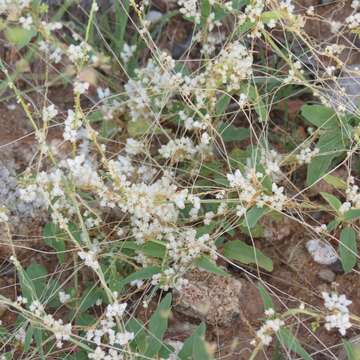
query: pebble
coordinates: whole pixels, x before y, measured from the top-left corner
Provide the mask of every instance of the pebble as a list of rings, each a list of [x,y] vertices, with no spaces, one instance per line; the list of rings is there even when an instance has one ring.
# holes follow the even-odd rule
[[[311,239],[306,243],[306,247],[308,251],[312,257],[314,261],[320,264],[324,265],[328,265],[332,264],[336,262],[338,258],[337,253],[333,247],[325,242],[322,241],[318,239]]]
[[[179,313],[208,323],[213,325],[218,324],[230,324],[234,318],[239,315],[240,309],[242,304],[240,299],[243,291],[243,285],[241,281],[231,277],[225,277],[196,270],[188,275],[189,284],[179,292],[175,292],[175,302],[177,305],[175,308]]]
[[[318,277],[323,280],[329,283],[332,283],[335,279],[336,276],[334,272],[328,269],[323,269],[318,272]]]

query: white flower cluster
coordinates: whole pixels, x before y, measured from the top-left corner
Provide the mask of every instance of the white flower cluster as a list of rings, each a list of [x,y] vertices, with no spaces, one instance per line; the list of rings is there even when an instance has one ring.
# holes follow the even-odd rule
[[[89,55],[88,55],[91,49],[90,45],[84,42],[82,42],[78,45],[71,44],[68,48],[67,50],[67,54],[71,62],[76,63],[78,63],[82,61],[86,62],[89,58]]]
[[[141,153],[143,149],[143,143],[132,138],[128,138],[126,141],[125,152],[129,155],[134,156],[132,155],[137,155]]]
[[[43,108],[42,115],[42,120],[46,123],[53,119],[54,118],[58,115],[58,111],[55,106],[56,105],[52,104],[48,106]]]
[[[180,11],[180,13],[184,15],[186,17],[193,19],[193,21],[197,24],[199,24],[201,19],[201,15],[200,11],[198,7],[198,0],[177,0],[178,5],[181,6]]]
[[[97,346],[94,352],[88,355],[89,359],[98,360],[114,360],[123,359],[120,350],[115,350],[115,347],[127,345],[130,341],[134,339],[134,333],[125,331],[119,333],[113,329],[117,327],[116,319],[122,318],[125,312],[127,305],[126,303],[118,303],[116,300],[114,303],[108,305],[105,314],[105,318],[100,321],[96,328],[88,330],[86,334],[86,339],[96,344]]]
[[[190,159],[196,154],[197,150],[193,143],[191,139],[187,137],[182,137],[180,138],[175,138],[174,140],[170,140],[166,145],[162,145],[158,151],[161,156],[166,159],[171,159],[175,161],[181,161],[185,159]]]
[[[137,46],[135,45],[131,45],[131,46],[126,43],[124,43],[123,48],[120,54],[120,58],[125,62],[123,63],[128,63],[131,58],[134,54],[136,50]]]
[[[319,153],[319,149],[318,148],[314,148],[312,151],[310,147],[306,148],[305,148],[300,151],[300,154],[296,155],[296,158],[299,164],[309,164],[314,157]]]
[[[177,289],[179,291],[188,285],[188,280],[181,277],[179,276],[182,274],[176,274],[175,270],[173,268],[169,268],[160,273],[156,274],[152,276],[152,279],[151,284],[155,286],[157,286],[165,291],[167,291],[171,288]]]
[[[167,246],[169,263],[176,273],[170,282],[162,280],[158,283],[168,283],[179,288],[183,284],[182,274],[190,267],[195,259],[203,254],[209,254],[212,258],[216,259],[216,249],[213,239],[207,234],[197,238],[195,230],[179,225],[180,211],[185,208],[185,202],[190,204],[189,215],[191,219],[196,219],[201,208],[200,198],[192,194],[188,194],[188,189],[180,189],[173,183],[175,174],[165,173],[160,177],[156,170],[146,165],[140,164],[128,156],[120,155],[116,158],[99,164],[90,156],[88,147],[84,138],[79,147],[78,155],[60,161],[56,167],[48,172],[40,172],[36,178],[37,185],[32,184],[24,192],[24,197],[30,202],[40,197],[52,210],[51,215],[53,222],[64,228],[78,211],[73,201],[71,192],[81,190],[91,193],[99,202],[100,207],[120,210],[128,220],[128,225],[122,229],[122,236],[132,236],[139,245],[152,240],[162,241]],[[84,261],[85,265],[95,270],[99,270],[99,248],[95,242],[92,248],[85,247],[78,252],[78,256]],[[86,226],[97,226],[101,220],[101,208],[93,221],[94,216],[87,209],[82,213]],[[129,138],[125,147],[124,152],[135,156],[141,149],[141,143],[136,140]],[[140,262],[148,262],[147,257],[139,257]]]
[[[282,211],[283,208],[285,203],[286,203],[287,199],[286,195],[284,195],[284,187],[279,187],[276,183],[272,183],[272,195],[262,194],[260,197],[257,202],[257,206],[262,208],[265,204],[274,209],[279,210],[277,211]]]
[[[27,15],[26,17],[23,16],[19,18],[19,22],[25,30],[30,30],[33,24],[33,20],[31,15]]]
[[[269,317],[271,317],[265,321],[265,323],[256,333],[257,340],[253,340],[251,345],[255,345],[260,342],[262,345],[267,346],[272,342],[273,337],[274,333],[278,332],[280,329],[285,323],[281,319],[274,317],[275,313],[275,311],[274,310],[270,308],[265,311],[265,315]]]
[[[86,92],[89,88],[90,84],[87,82],[85,82],[79,81],[78,80],[74,82],[74,93],[77,94],[81,94],[79,95],[86,93]]]
[[[5,221],[10,215],[14,215],[22,217],[40,216],[40,211],[44,209],[45,204],[37,187],[30,184],[28,188],[25,186],[19,186],[16,176],[15,169],[15,164],[11,162],[4,164],[0,162],[0,216]]]
[[[60,48],[52,44],[42,40],[38,43],[39,47],[39,50],[46,54],[48,57],[49,55],[49,60],[54,62],[55,64],[60,63],[62,58],[63,52]]]
[[[64,140],[69,141],[73,143],[80,139],[80,135],[79,129],[80,129],[82,125],[82,121],[78,118],[73,110],[68,110],[67,117],[64,123],[65,127],[63,135]]]
[[[61,349],[63,345],[63,341],[69,341],[72,333],[72,328],[71,324],[64,324],[62,319],[57,320],[51,315],[46,313],[42,304],[38,300],[34,300],[29,306],[29,310],[38,317],[41,318],[44,324],[54,335],[57,341],[57,347]]]
[[[78,252],[78,256],[84,261],[85,265],[89,267],[95,271],[99,269],[100,267],[100,265],[97,259],[97,250],[94,246],[94,248],[86,252],[87,251],[82,251]]]
[[[261,159],[260,161],[263,166],[264,164],[265,172],[266,174],[271,176],[274,181],[275,181],[279,180],[283,178],[283,174],[281,170],[280,165],[282,160],[282,156],[276,151],[272,149],[270,151],[264,150],[261,153]]]
[[[187,268],[191,265],[191,262],[203,253],[209,253],[211,257],[215,260],[217,259],[217,250],[215,245],[209,234],[205,234],[197,238],[195,229],[182,229],[180,232],[168,234],[166,237],[169,255],[173,260],[173,266],[175,270],[181,273],[185,272]]]
[[[59,301],[63,304],[64,304],[69,301],[71,297],[70,295],[65,293],[64,291],[60,291],[58,294],[59,298]]]
[[[165,106],[169,99],[176,93],[176,89],[180,86],[183,81],[181,73],[174,73],[175,61],[168,55],[163,53],[159,55],[159,62],[162,66],[157,65],[153,60],[149,60],[146,66],[143,68],[136,70],[136,79],[130,79],[125,85],[125,89],[128,99],[126,106],[130,113],[130,117],[132,121],[141,120],[152,120],[159,109]]]
[[[19,14],[27,7],[30,5],[30,0],[0,0],[0,14],[7,13],[11,13],[15,12]]]
[[[203,75],[200,77],[202,85],[204,89],[209,88],[211,92],[218,88],[225,87],[227,92],[231,92],[240,88],[242,80],[247,79],[252,73],[252,69],[253,59],[247,48],[239,42],[233,42],[222,49],[218,57],[212,62],[207,67]]]
[[[121,107],[119,102],[115,98],[115,96],[111,96],[111,93],[109,88],[105,88],[97,87],[96,91],[97,91],[98,98],[101,100],[101,105],[100,103],[99,109],[102,113],[104,117],[104,120],[111,120],[113,117],[115,112]]]
[[[238,216],[244,214],[247,207],[255,204],[259,207],[266,205],[279,211],[282,210],[287,200],[287,198],[284,192],[284,187],[279,187],[276,183],[272,183],[272,194],[269,195],[263,192],[261,182],[264,176],[261,172],[257,172],[253,169],[248,169],[244,174],[238,169],[232,174],[227,174],[227,178],[231,187],[237,189],[238,193],[238,198],[241,202],[241,206],[237,208],[237,212]]]
[[[337,328],[342,336],[346,336],[346,331],[352,326],[350,322],[348,306],[353,302],[348,300],[345,295],[339,295],[335,293],[330,294],[326,292],[322,292],[325,307],[332,313],[325,317],[326,322],[324,327],[329,331],[334,328]]]
[[[350,176],[347,181],[348,185],[347,186],[346,193],[346,197],[347,201],[351,203],[351,207],[353,207],[357,209],[360,209],[360,191],[359,186],[355,184],[355,180],[354,177]]]
[[[178,114],[180,118],[184,123],[184,125],[185,129],[189,130],[198,129],[204,129],[206,128],[206,124],[205,123],[198,120],[194,120],[193,117],[189,116],[184,112],[186,111],[181,110]]]
[[[345,19],[345,21],[349,29],[355,29],[359,27],[360,25],[360,13],[356,13],[349,16]]]

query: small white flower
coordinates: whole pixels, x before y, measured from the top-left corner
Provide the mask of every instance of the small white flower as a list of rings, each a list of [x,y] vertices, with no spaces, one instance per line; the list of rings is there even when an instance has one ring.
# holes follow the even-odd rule
[[[128,138],[126,142],[125,151],[127,154],[132,155],[137,155],[141,153],[143,149],[143,144],[140,142],[132,138]]]
[[[312,150],[309,148],[305,148],[300,151],[300,154],[296,155],[297,161],[298,159],[299,164],[309,164],[314,157],[319,153],[319,149],[318,148],[314,148],[314,150]]]
[[[273,308],[269,308],[265,310],[265,314],[267,317],[271,317],[276,314],[275,313],[275,312]]]
[[[26,17],[20,17],[19,20],[20,23],[25,30],[30,30],[33,23],[32,17],[29,15]]]
[[[347,201],[343,203],[342,204],[339,208],[339,212],[342,214],[343,214],[349,210],[350,210],[352,206],[351,207],[351,202]]]
[[[96,271],[97,270],[100,268],[100,265],[96,258],[96,254],[97,255],[95,250],[91,250],[87,252],[84,251],[78,252],[78,256],[84,261],[85,265],[90,267],[91,268]]]
[[[44,107],[43,110],[42,114],[42,118],[44,122],[47,122],[51,120],[57,116],[58,112],[58,111],[53,103],[47,107]]]
[[[124,43],[123,48],[120,54],[121,59],[125,62],[123,63],[128,63],[131,58],[134,54],[136,50],[136,45],[132,45],[130,46],[126,43]]]
[[[7,222],[9,220],[8,216],[6,212],[6,209],[2,208],[0,208],[0,223],[3,222]]]
[[[75,81],[74,84],[74,93],[76,94],[80,94],[80,95],[85,93],[89,88],[90,84],[87,82]]]
[[[326,322],[325,327],[328,331],[333,328],[337,328],[342,336],[346,336],[346,331],[352,326],[350,322],[348,306],[353,302],[348,300],[345,295],[339,295],[335,293],[331,293],[323,292],[322,294],[324,301],[324,305],[331,313],[325,317]]]
[[[64,304],[69,301],[71,297],[70,295],[65,293],[64,291],[60,291],[58,295],[59,295],[59,299],[62,304]]]

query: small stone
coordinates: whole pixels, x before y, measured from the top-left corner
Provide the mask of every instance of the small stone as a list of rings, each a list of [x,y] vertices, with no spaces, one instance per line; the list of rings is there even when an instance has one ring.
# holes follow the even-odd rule
[[[175,303],[179,304],[174,308],[180,313],[193,318],[201,320],[213,325],[218,324],[228,324],[240,313],[241,303],[240,299],[242,292],[242,282],[229,276],[225,277],[196,270],[187,276],[189,283],[181,292],[175,292]]]
[[[163,17],[163,13],[160,12],[156,10],[150,10],[147,14],[146,16],[146,20],[152,23],[156,23],[157,22]]]
[[[318,239],[311,239],[313,240],[309,240],[306,244],[306,247],[311,256],[312,256],[313,260],[319,264],[325,265],[329,265],[334,263],[337,261],[338,257],[336,252],[334,248],[330,245]]]
[[[332,283],[335,279],[336,276],[334,272],[328,269],[323,269],[318,272],[318,277],[323,280],[329,283]]]

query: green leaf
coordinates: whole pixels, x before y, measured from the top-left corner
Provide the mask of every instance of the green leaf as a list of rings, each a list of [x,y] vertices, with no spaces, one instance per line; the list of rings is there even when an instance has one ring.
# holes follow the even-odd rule
[[[163,344],[162,340],[166,330],[168,326],[168,320],[170,315],[170,311],[172,299],[172,296],[169,292],[162,300],[154,313],[151,317],[149,321],[149,334],[147,338],[147,342],[148,344],[147,349],[144,355],[149,358],[154,358],[155,356],[161,348]]]
[[[332,231],[336,229],[337,227],[341,222],[338,218],[335,218],[335,219],[331,221],[331,222],[327,224],[327,231],[331,232]]]
[[[308,166],[307,173],[307,179],[306,181],[308,185],[311,185],[324,175],[325,175],[329,168],[333,160],[343,153],[346,147],[346,142],[344,138],[340,129],[336,128],[330,131],[330,129],[320,136],[317,146],[320,150],[318,155],[312,159]]]
[[[247,0],[232,0],[232,8],[235,9],[239,10],[242,7],[248,4],[250,2]]]
[[[243,242],[239,240],[235,240],[227,243],[224,247],[224,256],[231,259],[239,261],[245,264],[258,264],[258,266],[268,271],[273,271],[273,263],[271,259],[265,255],[259,250],[252,246],[250,246]]]
[[[282,17],[281,11],[277,10],[273,10],[275,11],[266,11],[261,14],[261,21],[265,24],[267,24],[273,20],[280,20]]]
[[[217,101],[216,105],[215,110],[216,115],[219,116],[224,114],[230,102],[231,98],[228,94],[222,94]]]
[[[193,346],[193,359],[200,360],[208,360],[212,359],[212,357],[207,348],[206,343],[204,339],[198,336],[195,336]]]
[[[18,26],[14,27],[7,27],[5,30],[5,36],[8,41],[13,45],[16,46],[21,49],[23,47],[27,45],[36,34],[36,30],[27,30],[22,27],[16,27]]]
[[[207,24],[207,20],[210,15],[211,11],[211,5],[209,0],[201,0],[201,24],[204,28]]]
[[[290,352],[294,352],[300,356],[305,360],[311,360],[311,356],[305,350],[301,345],[299,342],[289,330],[285,328],[281,328],[277,333],[277,336],[282,345],[287,348]]]
[[[330,175],[331,174],[327,175],[323,178],[325,182],[331,185],[337,189],[343,190],[347,188],[347,186],[346,182],[342,179],[336,176]]]
[[[115,36],[113,38],[115,42],[115,50],[119,52],[123,47],[124,41],[124,37],[127,23],[128,23],[129,0],[123,0],[121,3],[116,1],[115,3],[114,1],[115,15],[115,29],[114,34]]]
[[[58,253],[56,254],[58,258],[60,263],[63,264],[65,260],[64,256],[65,246],[64,235],[64,231],[59,228],[58,226],[51,222],[45,225],[43,231],[43,236],[45,244],[46,244],[56,250]]]
[[[342,204],[340,200],[338,199],[333,195],[329,193],[324,192],[320,192],[321,195],[335,211],[338,211]]]
[[[351,342],[344,339],[342,339],[342,341],[346,354],[347,358],[345,359],[350,360],[358,360],[360,357],[360,348],[358,344],[356,343],[351,343]]]
[[[97,300],[100,299],[104,300],[105,296],[104,292],[101,288],[93,287],[94,286],[87,288],[84,292],[79,302],[79,305],[77,310],[79,314],[83,313],[84,312],[93,306],[94,306]]]
[[[40,298],[43,292],[44,288],[46,288],[45,279],[47,274],[47,270],[43,266],[34,262],[24,271],[22,268],[19,272],[19,276],[20,284],[23,296],[27,298],[29,305],[32,301]]]
[[[42,329],[38,328],[34,328],[34,337],[37,351],[39,351],[40,355],[40,359],[45,360],[45,358],[43,348],[43,335],[44,331]]]
[[[340,235],[339,252],[340,258],[343,268],[346,273],[350,272],[355,265],[357,261],[357,248],[356,233],[352,228],[348,227],[342,230]]]
[[[216,265],[208,256],[203,255],[195,260],[195,265],[199,266],[198,267],[203,269],[211,273],[213,273],[224,276],[229,276],[229,274],[221,268]]]
[[[344,215],[344,219],[348,221],[352,220],[356,218],[360,217],[360,209],[350,209],[352,210],[348,210]]]
[[[337,117],[335,111],[322,105],[306,105],[308,104],[302,106],[301,111],[301,115],[309,122],[317,127],[330,128],[336,127],[338,125],[337,121]]]
[[[139,250],[146,255],[149,256],[160,258],[164,258],[164,257],[166,253],[166,248],[165,244],[161,244],[158,242],[151,241],[147,241],[146,243],[141,246]]]
[[[261,208],[256,206],[248,210],[244,216],[245,217],[241,225],[245,227],[250,229],[254,227],[257,224],[258,220],[269,210],[265,207],[263,207]]]
[[[240,85],[240,89],[241,93],[244,93],[252,102],[254,106],[255,112],[259,115],[259,119],[262,123],[266,121],[268,116],[266,104],[262,101],[261,96],[260,96],[256,87],[249,84],[242,84],[244,85]],[[246,27],[241,29],[242,32],[251,29],[254,25],[253,23],[247,24],[247,22],[244,22],[241,27]]]
[[[128,132],[131,137],[136,137],[141,136],[145,134],[150,130],[155,134],[159,134],[162,133],[160,128],[149,121],[145,119],[140,119],[138,120],[132,121],[132,120],[127,123],[127,128]]]
[[[219,128],[219,132],[224,141],[224,142],[239,141],[249,138],[250,134],[250,130],[248,128],[240,127],[236,127],[232,125],[221,124]]]
[[[7,337],[9,336],[9,332],[7,330],[4,326],[0,326],[0,338]]]
[[[257,286],[261,297],[264,305],[264,309],[266,310],[270,308],[274,309],[274,305],[271,297],[268,293],[264,286],[259,282]]]
[[[80,314],[76,318],[76,322],[75,320],[76,325],[80,326],[84,326],[88,327],[93,325],[97,322],[97,318],[96,317],[85,312]]]
[[[152,266],[154,267],[147,267],[140,270],[131,274],[124,279],[120,280],[119,283],[115,284],[114,288],[111,290],[121,291],[124,286],[135,280],[142,280],[151,279],[153,275],[157,274],[162,271],[160,267]]]
[[[146,348],[146,336],[145,327],[143,323],[139,320],[135,318],[132,318],[127,321],[126,326],[127,330],[134,333],[135,334],[134,341],[135,346],[136,345],[137,349],[141,354],[145,352]]]
[[[33,338],[34,328],[30,325],[29,325],[26,331],[25,338],[23,346],[24,346],[23,350],[25,353],[29,351],[31,343]]]
[[[181,360],[197,359],[194,356],[194,344],[196,344],[199,340],[204,338],[206,329],[206,325],[202,322],[195,330],[191,336],[186,339],[180,351],[177,356]]]

